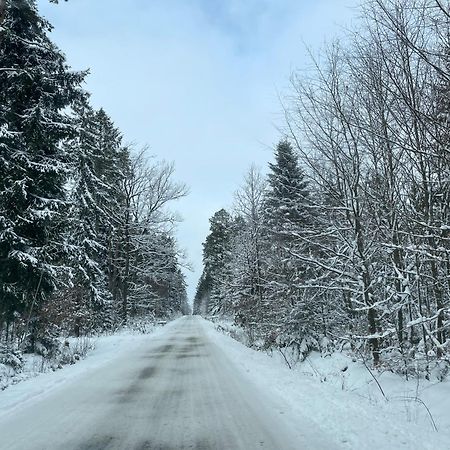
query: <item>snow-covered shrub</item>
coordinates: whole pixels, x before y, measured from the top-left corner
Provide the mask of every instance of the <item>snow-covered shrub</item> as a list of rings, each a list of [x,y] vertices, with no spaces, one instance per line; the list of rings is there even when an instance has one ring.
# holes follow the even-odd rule
[[[161,320],[157,321],[156,317],[150,316],[147,318],[131,318],[125,328],[135,333],[144,334],[149,334],[154,331],[155,325],[163,325],[167,322],[165,320]]]
[[[11,383],[15,376],[21,373],[23,369],[24,363],[23,355],[21,351],[4,345],[5,346],[0,346],[0,390],[3,390]]]
[[[230,321],[215,319],[215,326],[216,330],[220,332],[229,336],[235,340],[249,347],[252,347],[251,341],[247,332],[242,328]]]
[[[58,367],[68,364],[73,364],[77,361],[86,357],[87,353],[94,348],[94,344],[91,338],[84,336],[86,337],[75,338],[77,339],[65,340],[64,342],[60,342],[59,353],[53,360],[54,363],[58,364]]]
[[[439,381],[444,381],[447,377],[449,373],[450,365],[450,361],[447,359],[442,359],[434,362],[430,371],[431,377],[429,378],[434,379],[435,379]]]
[[[23,367],[23,356],[21,351],[17,349],[12,349],[5,346],[5,347],[0,348],[0,364],[11,367],[15,372],[20,372]]]

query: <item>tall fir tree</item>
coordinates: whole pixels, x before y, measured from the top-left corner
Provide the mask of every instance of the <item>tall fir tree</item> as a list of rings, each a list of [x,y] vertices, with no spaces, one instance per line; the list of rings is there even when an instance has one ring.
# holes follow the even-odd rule
[[[233,229],[233,222],[231,216],[225,209],[221,209],[214,214],[210,220],[210,231],[203,245],[203,257],[204,271],[198,289],[196,296],[196,306],[195,310],[203,312],[207,314],[216,314],[229,312],[231,306],[227,298],[225,288],[229,275],[229,262],[231,258],[231,245]]]
[[[122,146],[122,136],[119,130],[105,111],[101,109],[94,113],[91,123],[95,138],[95,147],[90,159],[95,185],[93,200],[96,206],[93,216],[95,231],[99,241],[103,248],[100,255],[101,269],[107,275],[109,291],[112,295],[114,304],[122,303],[122,275],[124,259],[123,249],[124,230],[123,226],[126,206],[124,196],[124,182],[129,175],[130,165],[128,150]]]
[[[67,201],[65,187],[68,173],[67,158],[61,144],[63,140],[77,132],[72,119],[67,111],[74,102],[83,96],[80,86],[86,74],[69,70],[64,56],[50,40],[48,34],[51,30],[50,24],[39,16],[34,0],[7,0],[0,42],[0,67],[6,68],[0,72],[0,297],[0,312],[3,320],[10,321],[15,314],[25,314],[31,319],[42,302],[53,290],[61,271],[60,263],[64,249],[62,235],[65,229]]]
[[[298,159],[291,144],[286,139],[279,142],[275,151],[275,163],[269,163],[270,172],[268,176],[268,187],[265,200],[265,215],[267,227],[272,238],[279,242],[287,242],[292,239],[292,235],[308,223],[310,214],[309,210],[305,206],[308,202],[309,193],[304,174],[299,166]]]
[[[75,138],[70,140],[67,145],[70,150],[70,158],[72,166],[71,195],[72,208],[71,213],[71,224],[68,233],[70,242],[74,249],[71,261],[75,273],[74,286],[65,293],[66,300],[70,299],[71,307],[67,308],[73,322],[73,327],[75,334],[111,324],[112,318],[107,319],[103,313],[107,310],[111,310],[111,294],[108,289],[108,282],[106,274],[107,246],[107,237],[103,223],[110,223],[111,219],[108,209],[108,203],[112,202],[109,193],[113,189],[105,178],[103,171],[106,164],[104,160],[111,156],[105,156],[105,151],[102,145],[103,135],[98,118],[99,113],[94,111],[85,101],[76,106],[78,132]]]
[[[267,301],[264,309],[265,319],[274,329],[286,324],[287,318],[294,307],[299,301],[301,294],[297,287],[306,270],[304,264],[294,255],[303,249],[302,237],[305,231],[311,224],[311,217],[308,186],[305,176],[299,165],[298,158],[291,144],[285,140],[281,140],[277,146],[275,152],[275,162],[269,164],[268,185],[264,202],[265,228],[265,238],[269,256],[267,266],[267,273],[271,281],[267,287]]]

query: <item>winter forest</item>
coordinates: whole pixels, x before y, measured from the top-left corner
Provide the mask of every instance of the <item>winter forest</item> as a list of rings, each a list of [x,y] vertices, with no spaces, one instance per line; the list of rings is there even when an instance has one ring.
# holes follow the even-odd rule
[[[47,355],[57,350],[59,335],[81,336],[100,331],[111,331],[132,321],[151,320],[188,312],[186,288],[181,266],[182,258],[173,231],[178,217],[167,207],[171,202],[186,195],[187,187],[174,180],[174,164],[154,159],[147,148],[137,149],[123,142],[121,132],[103,109],[96,110],[90,105],[89,94],[82,87],[88,72],[74,72],[66,63],[65,56],[52,42],[49,36],[52,27],[39,13],[33,0],[8,0],[0,3],[0,169],[0,362],[21,366],[21,352],[34,350]]]
[[[301,361],[313,350],[325,352],[346,348],[372,365],[408,376],[419,375],[428,378],[432,372],[443,380],[448,371],[450,268],[450,160],[449,156],[450,134],[450,11],[448,3],[435,0],[369,0],[359,8],[359,20],[342,40],[329,44],[320,54],[311,54],[311,67],[293,72],[289,94],[282,99],[285,121],[273,160],[266,169],[250,168],[235,196],[234,207],[216,212],[210,219],[210,230],[203,247],[204,267],[194,302],[194,313],[218,317],[230,317],[245,330],[248,345],[261,349],[275,348],[293,351]]]
[[[66,0],[0,0],[0,450],[109,450],[180,449],[227,450],[450,449],[450,145],[450,0],[319,0],[171,1]],[[351,20],[334,39],[330,17],[341,14],[352,6]],[[294,42],[301,23],[314,44]],[[286,84],[271,86],[283,76]]]
[[[188,212],[194,219],[217,210],[209,220],[195,298],[189,299],[189,271],[192,267],[180,235],[182,218],[176,207],[194,189],[178,179],[177,162],[155,146],[129,143],[124,127],[94,101],[96,94],[87,89],[90,70],[74,70],[52,36],[53,25],[40,13],[37,0],[0,0],[0,395],[0,444],[0,448],[155,449],[159,448],[252,449],[392,448],[399,432],[405,448],[416,448],[405,422],[416,422],[418,433],[431,446],[427,432],[437,433],[439,420],[450,427],[447,403],[442,405],[450,363],[450,0],[365,0],[356,8],[353,24],[319,50],[308,49],[309,64],[293,70],[277,104],[281,116],[265,167],[252,163],[234,193],[229,191],[230,204],[205,202]],[[33,400],[54,387],[49,378],[16,392],[14,388],[44,361],[53,361],[47,373],[84,359],[89,349],[97,356],[79,370],[92,370],[92,379],[83,379],[34,415],[46,424],[36,431],[36,441],[25,447],[11,433],[12,446],[2,447],[4,431],[10,428],[6,412],[14,410],[24,392]],[[392,411],[379,380],[386,372],[398,393],[417,381],[414,394],[397,397],[420,405],[420,413],[406,405],[408,419],[391,432]],[[197,149],[188,138],[205,136],[219,172],[226,165],[215,148],[225,136],[210,140],[208,123],[189,134],[173,117],[172,106],[161,112],[174,134],[187,136],[182,151],[191,156]],[[438,421],[419,396],[429,384],[443,389],[425,392],[440,414]],[[294,433],[272,435],[280,418],[289,416]],[[61,416],[76,430],[66,443],[57,425]],[[72,349],[85,339],[97,339],[98,348]],[[368,439],[361,430],[377,418],[376,433]],[[326,384],[330,366],[339,389]],[[188,63],[190,56],[183,53],[180,64],[181,78]],[[45,5],[62,10],[61,0],[45,0]],[[205,162],[194,175],[200,179],[210,168]],[[209,109],[180,104],[180,112]],[[197,80],[209,98],[209,80]],[[227,122],[226,115],[213,107],[219,122]],[[62,442],[46,447],[47,434]],[[116,361],[104,370],[97,370],[101,361]],[[163,33],[163,47],[177,39]],[[169,58],[164,50],[150,62]],[[65,398],[75,416],[66,416],[65,403]],[[265,405],[262,391],[274,400]],[[360,385],[349,388],[352,375]],[[297,444],[306,436],[310,447]],[[173,96],[189,90],[186,83]],[[216,91],[225,77],[212,84]],[[199,72],[204,55],[199,49]],[[199,47],[207,40],[194,38]]]

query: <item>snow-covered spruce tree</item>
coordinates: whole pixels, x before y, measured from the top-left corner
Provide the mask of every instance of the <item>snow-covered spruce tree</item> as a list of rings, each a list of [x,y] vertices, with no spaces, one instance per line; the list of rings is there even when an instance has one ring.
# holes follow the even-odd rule
[[[207,316],[207,308],[209,304],[209,298],[212,286],[211,275],[203,270],[203,271],[198,282],[194,299],[193,306],[193,313],[198,315]]]
[[[123,248],[119,222],[124,208],[122,181],[129,170],[130,163],[127,149],[122,148],[120,132],[103,110],[95,111],[84,100],[75,105],[77,131],[77,135],[64,143],[68,151],[71,170],[71,174],[68,186],[71,203],[70,214],[70,226],[67,231],[67,240],[72,251],[68,263],[72,268],[73,273],[71,282],[57,293],[58,307],[53,308],[54,320],[67,331],[76,335],[84,334],[93,330],[109,329],[117,324],[120,300],[118,295],[113,299],[113,293],[118,291],[118,274],[122,264],[122,255],[111,251],[112,246]]]
[[[266,288],[266,315],[265,319],[274,333],[272,338],[282,330],[288,334],[300,328],[298,313],[293,314],[299,306],[298,304],[304,293],[298,288],[306,278],[308,267],[296,255],[309,250],[304,238],[312,224],[312,217],[310,205],[308,185],[304,174],[299,165],[298,158],[291,144],[286,140],[281,140],[277,146],[275,153],[275,162],[269,164],[268,186],[266,192],[264,202],[264,211],[265,227],[264,238],[268,247],[269,259],[267,263],[266,276],[268,282]]]
[[[202,290],[196,294],[196,311],[204,311],[206,315],[229,314],[231,310],[231,305],[226,294],[226,286],[230,275],[229,270],[229,263],[231,256],[231,241],[233,229],[233,222],[231,216],[225,209],[221,209],[214,214],[210,220],[210,232],[203,245],[203,261],[204,267],[202,276],[198,288]]]
[[[67,111],[74,101],[82,96],[80,86],[85,74],[70,71],[66,64],[64,56],[49,39],[47,35],[51,29],[50,24],[40,17],[34,0],[7,0],[0,42],[0,138],[0,323],[9,323],[19,317],[31,326],[31,343],[36,336],[36,319],[40,306],[54,289],[63,268],[59,265],[65,250],[62,236],[66,226],[66,215],[67,202],[65,186],[68,172],[65,153],[61,145],[62,141],[75,133],[75,126]]]
[[[108,287],[107,270],[108,248],[111,238],[115,212],[120,206],[119,195],[114,180],[120,180],[122,169],[117,165],[123,151],[120,146],[120,135],[102,110],[95,112],[85,101],[76,106],[78,132],[76,137],[66,143],[69,150],[72,169],[72,174],[70,183],[72,208],[71,213],[71,224],[68,238],[74,250],[71,260],[75,276],[71,287],[60,293],[64,299],[64,309],[66,313],[66,328],[77,335],[95,329],[110,327],[115,319],[111,302],[112,297]]]
[[[308,222],[310,214],[306,206],[309,194],[304,174],[299,166],[298,158],[291,144],[287,140],[283,140],[278,143],[275,152],[275,163],[269,163],[270,171],[268,175],[268,188],[265,197],[265,206],[264,204],[266,222],[272,238],[278,243],[287,245],[295,239],[294,234]]]
[[[84,183],[89,183],[92,191],[84,193],[87,195],[92,194],[90,201],[94,209],[86,216],[82,216],[82,220],[89,222],[88,228],[92,226],[96,236],[96,246],[98,267],[102,273],[106,274],[108,294],[103,299],[98,296],[97,306],[103,305],[106,314],[101,321],[112,322],[118,318],[114,316],[122,303],[121,280],[124,262],[124,240],[122,223],[126,207],[125,204],[124,183],[129,174],[130,168],[130,158],[128,150],[122,146],[122,134],[104,110],[100,109],[92,114],[88,121],[86,132],[93,138],[94,145],[90,150],[88,135],[83,145],[87,145],[80,153],[88,152],[86,161],[88,170],[84,175]],[[104,302],[110,294],[113,302]],[[78,197],[78,203],[84,197]],[[88,185],[80,186],[82,189]]]

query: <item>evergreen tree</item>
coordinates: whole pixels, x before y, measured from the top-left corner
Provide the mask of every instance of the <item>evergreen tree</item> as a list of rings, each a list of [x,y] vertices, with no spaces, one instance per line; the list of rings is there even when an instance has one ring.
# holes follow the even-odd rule
[[[105,326],[112,318],[107,319],[102,312],[110,308],[111,294],[108,289],[105,262],[108,256],[108,235],[106,226],[113,221],[109,211],[116,206],[115,196],[110,194],[117,188],[110,185],[104,169],[112,164],[108,160],[111,156],[110,148],[104,145],[105,131],[99,118],[100,112],[96,112],[84,102],[77,106],[78,135],[67,144],[71,151],[72,171],[73,175],[71,195],[72,204],[71,225],[69,233],[71,243],[75,250],[71,261],[75,271],[74,287],[65,295],[72,298],[71,314],[74,324],[75,333],[79,334],[80,328]],[[115,129],[111,127],[112,139],[121,140]],[[105,113],[101,111],[101,118],[106,117]]]
[[[6,68],[0,72],[0,300],[0,310],[4,320],[11,321],[15,313],[24,313],[27,309],[27,316],[31,317],[48,294],[53,291],[61,272],[60,263],[64,249],[62,235],[65,229],[67,201],[65,188],[68,172],[67,159],[61,145],[62,141],[75,133],[75,126],[68,113],[68,108],[83,95],[79,87],[85,74],[69,71],[64,56],[49,39],[47,35],[51,28],[50,24],[38,15],[34,0],[8,0],[6,4],[6,11],[0,43],[0,67]]]
[[[231,242],[233,230],[233,225],[231,216],[225,209],[221,209],[214,214],[210,220],[210,232],[203,245],[203,255],[204,271],[198,289],[196,297],[197,301],[195,311],[203,311],[207,314],[215,314],[228,312],[231,306],[226,296],[225,288],[229,275],[229,262],[231,258]]]
[[[194,314],[207,315],[207,308],[209,304],[209,296],[211,291],[212,285],[211,275],[203,270],[202,274],[197,285],[196,293],[194,298],[193,311]]]
[[[130,160],[128,150],[122,146],[122,135],[111,119],[104,110],[100,109],[94,113],[90,121],[88,132],[93,133],[94,147],[89,151],[89,139],[86,148],[90,169],[89,177],[92,184],[92,197],[93,209],[91,213],[94,229],[100,245],[99,262],[101,270],[106,274],[108,282],[108,289],[111,294],[115,305],[119,304],[123,301],[122,282],[124,259],[124,245],[125,235],[124,223],[126,212],[124,186],[130,170]]]
[[[285,140],[281,140],[277,146],[275,153],[275,163],[269,163],[270,172],[268,176],[268,187],[265,202],[265,216],[268,229],[272,239],[277,241],[286,243],[292,240],[293,235],[308,223],[310,219],[310,214],[307,206],[309,193],[307,187],[307,183],[304,175],[298,164],[298,159],[291,144]]]
[[[308,186],[304,174],[299,166],[298,159],[290,143],[283,139],[277,146],[275,153],[275,162],[269,164],[268,186],[264,203],[265,227],[265,241],[270,255],[267,265],[267,271],[270,281],[267,287],[267,302],[264,309],[265,319],[269,324],[269,328],[278,329],[285,325],[291,310],[298,302],[302,295],[298,287],[304,277],[307,268],[295,255],[305,251],[304,236],[312,221],[310,207]]]

